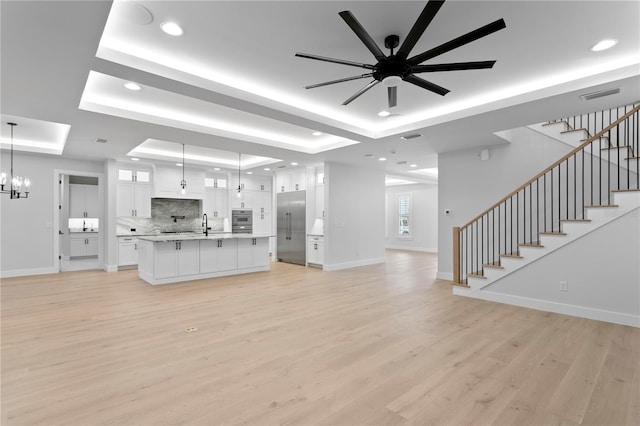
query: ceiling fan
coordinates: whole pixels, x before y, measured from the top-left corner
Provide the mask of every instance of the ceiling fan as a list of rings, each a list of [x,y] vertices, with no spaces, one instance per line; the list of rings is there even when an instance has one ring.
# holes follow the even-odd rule
[[[310,89],[348,81],[372,77],[373,80],[342,103],[342,105],[347,105],[376,85],[380,83],[387,87],[389,108],[395,107],[397,103],[397,85],[401,80],[443,96],[447,94],[449,90],[417,76],[416,74],[431,72],[483,69],[492,68],[496,61],[483,61],[421,65],[423,62],[493,33],[506,27],[504,19],[500,19],[410,58],[410,52],[444,3],[444,0],[429,0],[400,47],[394,55],[394,50],[399,44],[399,37],[395,35],[390,35],[385,38],[385,46],[392,52],[386,56],[373,39],[350,11],[341,11],[339,15],[372,53],[377,61],[376,65],[366,64],[297,52],[295,56],[367,69],[371,71],[361,75],[334,80],[307,86],[305,88]]]

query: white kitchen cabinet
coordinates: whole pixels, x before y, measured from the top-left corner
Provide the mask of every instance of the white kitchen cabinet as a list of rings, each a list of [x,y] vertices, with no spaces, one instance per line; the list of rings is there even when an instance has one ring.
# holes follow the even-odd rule
[[[69,184],[69,218],[99,218],[98,185]]]
[[[324,185],[316,185],[315,202],[315,218],[320,218],[324,219],[325,214],[324,203]]]
[[[153,193],[155,197],[164,198],[204,199],[205,193],[205,175],[203,170],[189,168],[185,168],[184,173],[184,179],[187,185],[185,189],[185,194],[182,194],[180,184],[183,179],[183,171],[182,167],[167,167],[157,166],[155,170],[154,187]]]
[[[150,183],[140,182],[133,182],[119,181],[117,187],[116,213],[118,217],[136,217],[151,218],[151,199],[152,187]]]
[[[266,213],[259,213],[254,210],[253,215],[252,229],[252,233],[258,235],[272,235],[272,214]]]
[[[272,193],[265,191],[254,191],[252,195],[253,195],[252,204],[254,213],[272,213]]]
[[[231,209],[253,209],[253,201],[254,191],[248,190],[243,190],[240,197],[237,196],[237,192],[238,191],[234,190],[231,195]]]
[[[308,236],[307,245],[307,264],[310,266],[322,266],[324,262],[324,237],[320,236]]]
[[[71,234],[70,239],[70,258],[81,257],[85,257],[89,256],[94,257],[98,255],[98,235],[94,234],[89,235],[87,234]]]
[[[227,189],[219,189],[207,188],[205,191],[205,196],[203,202],[203,213],[206,213],[209,218],[218,217],[229,217],[228,208],[228,193]]]
[[[194,275],[199,274],[199,241],[178,241],[176,242],[164,242],[154,244],[154,276],[157,278],[164,278]]]
[[[118,266],[129,266],[138,264],[138,239],[134,237],[119,237],[118,254]]]
[[[238,248],[237,252],[238,264],[238,269],[243,269],[259,267],[268,265],[268,238],[248,238],[244,239],[238,239]]]
[[[204,240],[200,241],[200,251],[199,255],[200,273],[202,274],[233,270],[237,269],[237,261],[238,257],[236,240],[220,239],[216,240]]]
[[[299,168],[286,172],[278,172],[276,179],[276,192],[286,192],[306,190],[307,186],[306,168]]]

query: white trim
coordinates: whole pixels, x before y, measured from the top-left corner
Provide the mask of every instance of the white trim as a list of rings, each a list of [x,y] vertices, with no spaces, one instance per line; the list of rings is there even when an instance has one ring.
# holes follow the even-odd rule
[[[551,312],[607,322],[640,328],[640,315],[635,315],[598,309],[543,300],[511,295],[483,290],[472,290],[464,287],[454,286],[453,293],[457,295],[512,305],[544,311]]]
[[[436,278],[438,279],[450,281],[453,281],[453,273],[437,271]]]
[[[370,259],[366,259],[355,261],[333,264],[330,265],[326,264],[323,265],[323,270],[328,271],[333,271],[347,269],[361,266],[365,266],[375,264],[385,263],[385,258],[374,258]]]
[[[56,272],[60,272],[60,263],[59,258],[60,254],[59,233],[60,229],[59,218],[60,212],[59,208],[60,194],[60,189],[59,180],[61,174],[78,176],[95,177],[98,179],[98,217],[100,224],[100,231],[98,235],[98,262],[102,263],[105,255],[104,248],[106,237],[105,235],[106,223],[104,211],[105,207],[105,202],[104,204],[106,180],[103,172],[95,172],[59,169],[54,169],[53,172],[54,177],[53,182],[53,195],[54,193],[53,206],[53,263]]]
[[[25,276],[34,275],[38,275],[53,274],[58,273],[57,267],[40,267],[42,268],[20,269],[4,271],[0,271],[0,278],[7,278]]]
[[[118,265],[111,265],[103,264],[103,270],[107,272],[116,272],[120,269],[118,269]],[[137,268],[137,265],[136,266]]]
[[[385,249],[402,250],[424,252],[435,253],[439,252],[437,248],[430,248],[420,247],[404,246],[390,245],[386,244]]]

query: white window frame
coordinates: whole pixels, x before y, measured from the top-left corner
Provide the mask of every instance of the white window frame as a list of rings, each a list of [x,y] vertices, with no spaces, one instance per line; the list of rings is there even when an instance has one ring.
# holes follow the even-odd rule
[[[412,203],[413,205],[412,193],[401,193],[397,195],[396,209],[395,234],[397,239],[411,240],[413,235],[413,217],[412,212],[413,208]],[[406,213],[401,211],[401,200],[405,198],[408,199],[408,205]],[[406,233],[401,233],[401,222],[406,216],[407,228]]]

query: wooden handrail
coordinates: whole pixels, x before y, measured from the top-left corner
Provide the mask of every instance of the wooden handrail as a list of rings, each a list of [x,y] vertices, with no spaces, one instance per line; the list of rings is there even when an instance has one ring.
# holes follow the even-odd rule
[[[499,206],[517,193],[531,184],[557,166],[571,157],[578,152],[582,150],[587,146],[610,130],[615,127],[635,113],[635,112],[640,111],[640,105],[639,105],[595,135],[591,137],[557,161],[529,180],[510,193],[502,199],[458,229],[461,231],[465,229],[487,214],[492,210]]]

